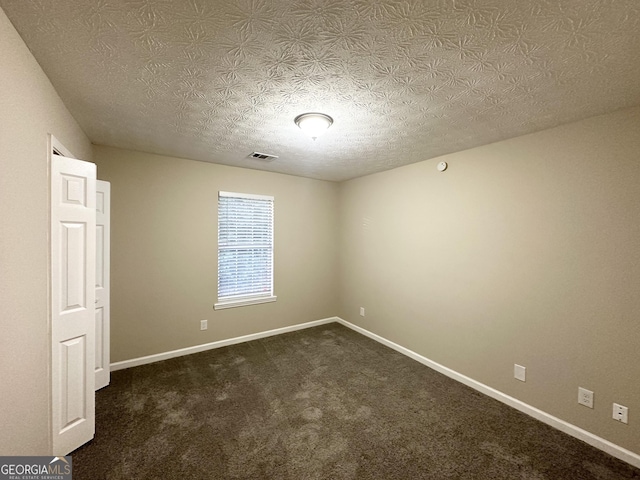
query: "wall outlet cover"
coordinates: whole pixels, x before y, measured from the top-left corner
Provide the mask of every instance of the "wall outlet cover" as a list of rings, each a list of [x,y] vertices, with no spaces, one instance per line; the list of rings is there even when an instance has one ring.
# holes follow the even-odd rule
[[[615,403],[613,405],[613,419],[622,423],[628,424],[628,407]]]
[[[594,400],[594,392],[586,389],[582,387],[579,387],[578,396],[578,403],[589,408],[594,408],[593,404]]]
[[[514,378],[523,382],[527,381],[526,380],[526,367],[516,364],[514,364]]]

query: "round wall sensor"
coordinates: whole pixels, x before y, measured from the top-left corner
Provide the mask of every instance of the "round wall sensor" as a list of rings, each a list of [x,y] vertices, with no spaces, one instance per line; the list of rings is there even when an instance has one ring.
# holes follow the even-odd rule
[[[447,169],[448,165],[446,162],[439,162],[437,165],[437,170],[441,172],[445,171]]]

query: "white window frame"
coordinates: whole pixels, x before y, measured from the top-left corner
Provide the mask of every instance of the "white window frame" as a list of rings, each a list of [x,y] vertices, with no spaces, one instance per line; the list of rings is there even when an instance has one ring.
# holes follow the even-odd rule
[[[272,302],[276,301],[277,297],[274,294],[274,280],[273,276],[274,266],[274,235],[275,213],[272,209],[272,217],[271,260],[271,274],[270,283],[271,289],[270,293],[261,295],[236,295],[223,297],[219,297],[219,284],[218,287],[218,302],[214,304],[214,309],[217,310],[243,306],[253,305]],[[274,208],[274,197],[265,195],[249,194],[233,192],[219,191],[218,198],[223,197],[227,197],[258,200],[270,200]],[[218,283],[219,279],[220,252],[222,250],[218,242]],[[220,207],[218,204],[218,240],[220,229],[220,220],[219,215],[220,211]]]

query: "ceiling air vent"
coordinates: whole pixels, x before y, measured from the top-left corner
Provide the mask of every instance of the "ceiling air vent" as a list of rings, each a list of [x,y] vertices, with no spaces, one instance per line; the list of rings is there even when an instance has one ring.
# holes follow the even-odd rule
[[[254,152],[249,155],[249,157],[267,162],[273,161],[274,160],[278,158],[278,156],[262,153],[258,152]]]

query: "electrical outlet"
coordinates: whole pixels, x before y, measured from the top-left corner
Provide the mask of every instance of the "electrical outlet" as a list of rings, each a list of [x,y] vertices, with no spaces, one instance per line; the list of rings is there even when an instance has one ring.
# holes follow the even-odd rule
[[[627,407],[614,403],[613,406],[613,419],[625,424],[628,424],[628,407]]]
[[[526,374],[526,367],[516,364],[514,364],[514,378],[515,378],[523,382],[525,382]]]
[[[365,309],[364,307],[360,307],[360,316],[365,317]]]
[[[592,409],[594,408],[593,401],[594,403],[594,393],[591,391],[581,387],[579,387],[578,398],[578,403]]]
[[[200,323],[200,330],[207,330],[208,326],[208,320],[201,320]]]

